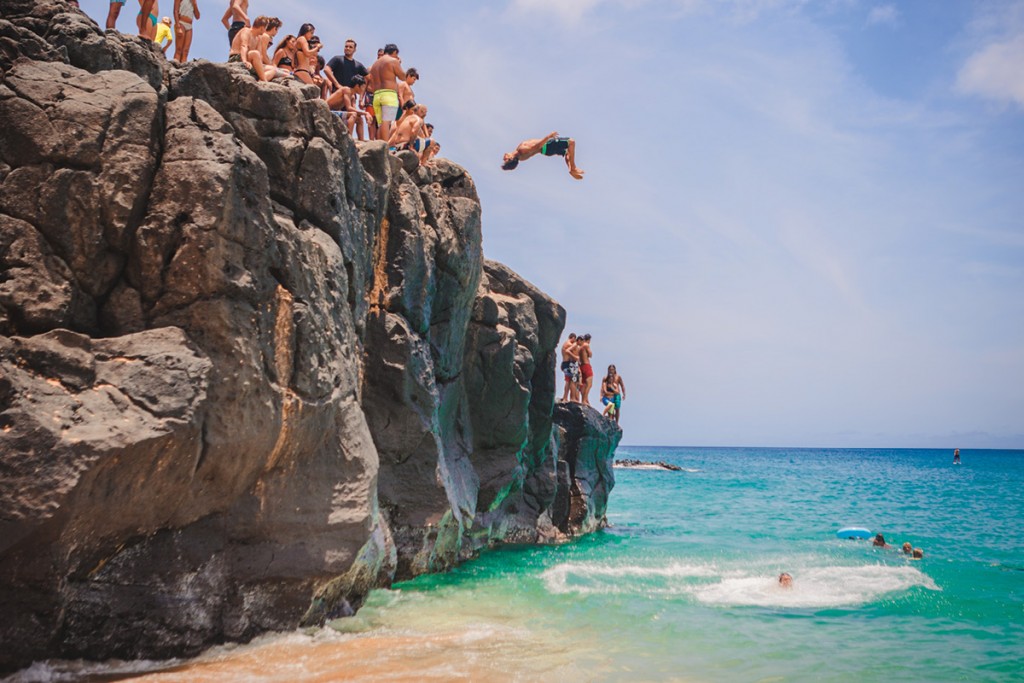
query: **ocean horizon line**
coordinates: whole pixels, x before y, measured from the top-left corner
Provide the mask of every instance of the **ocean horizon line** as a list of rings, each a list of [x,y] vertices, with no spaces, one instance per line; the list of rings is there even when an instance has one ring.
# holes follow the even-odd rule
[[[834,451],[925,451],[948,452],[952,454],[953,449],[958,449],[962,452],[1019,452],[1024,454],[1024,447],[966,447],[960,446],[940,447],[876,446],[772,446],[750,445],[674,445],[652,444],[630,444],[620,443],[618,448],[678,449],[724,450],[747,449],[801,451],[829,450]]]

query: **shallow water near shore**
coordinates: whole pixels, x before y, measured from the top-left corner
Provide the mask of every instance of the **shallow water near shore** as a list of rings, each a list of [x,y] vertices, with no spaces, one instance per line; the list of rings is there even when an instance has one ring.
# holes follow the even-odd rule
[[[507,548],[491,552],[449,574],[423,577],[371,595],[360,614],[319,631],[266,636],[248,645],[215,648],[198,658],[181,662],[88,664],[60,662],[37,664],[14,680],[113,680],[134,676],[143,681],[668,680],[1002,681],[1024,679],[1024,451],[963,451],[963,466],[952,466],[952,452],[923,450],[724,449],[620,447],[617,456],[671,462],[685,471],[618,470],[608,516],[613,527],[574,543],[548,548]],[[884,534],[894,550],[874,549],[868,542],[838,540],[834,531],[845,526],[862,526]],[[924,549],[924,560],[909,561],[896,549],[904,540]],[[793,589],[780,589],[775,578],[784,570],[794,575]]]

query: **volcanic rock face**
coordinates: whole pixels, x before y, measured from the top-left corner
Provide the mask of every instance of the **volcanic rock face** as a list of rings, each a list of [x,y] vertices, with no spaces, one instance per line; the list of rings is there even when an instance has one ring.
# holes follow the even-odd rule
[[[369,589],[422,572],[445,570],[490,543],[554,541],[599,527],[612,481],[609,464],[620,433],[593,412],[569,409],[567,428],[553,430],[554,364],[565,310],[512,271],[481,256],[481,208],[470,175],[448,160],[420,169],[412,155],[389,155],[381,142],[356,145],[311,89],[294,83],[256,84],[241,67],[198,62],[173,68],[144,40],[99,31],[83,14],[55,1],[0,0],[0,607],[0,671],[44,657],[157,657],[189,655],[208,645],[353,613]]]

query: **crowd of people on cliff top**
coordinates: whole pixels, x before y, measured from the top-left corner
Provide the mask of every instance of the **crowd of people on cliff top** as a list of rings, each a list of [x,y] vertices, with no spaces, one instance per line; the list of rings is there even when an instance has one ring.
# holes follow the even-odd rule
[[[221,19],[229,44],[228,61],[242,63],[254,78],[266,82],[282,79],[292,79],[317,87],[329,107],[345,124],[350,135],[360,140],[373,139],[386,141],[390,151],[413,150],[421,164],[430,164],[441,148],[433,138],[433,126],[425,121],[427,106],[417,102],[412,88],[421,76],[415,68],[404,69],[397,45],[389,44],[377,50],[377,59],[368,69],[354,58],[358,43],[351,38],[345,41],[342,54],[327,60],[321,55],[324,47],[312,23],[303,23],[296,33],[277,38],[283,24],[279,18],[264,16],[249,17],[249,0],[231,0]],[[164,54],[174,45],[173,59],[180,63],[188,62],[195,22],[200,19],[199,0],[173,0],[173,18],[166,16],[159,20],[159,0],[138,0],[140,8],[135,22],[139,35],[159,44]],[[106,28],[113,31],[126,0],[110,0]]]
[[[591,346],[591,337],[589,333],[579,336],[571,332],[561,348],[561,369],[564,376],[565,386],[561,402],[576,402],[590,407],[589,395],[593,385],[594,374],[591,361],[593,357]],[[618,424],[622,402],[625,398],[626,390],[623,378],[617,372],[616,365],[609,365],[600,387],[601,401],[604,406],[603,416]]]

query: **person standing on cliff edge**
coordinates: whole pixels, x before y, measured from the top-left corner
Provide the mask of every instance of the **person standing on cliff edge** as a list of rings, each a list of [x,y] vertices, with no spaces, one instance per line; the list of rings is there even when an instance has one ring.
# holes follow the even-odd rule
[[[248,11],[249,0],[231,0],[227,9],[222,18],[222,23],[228,32],[228,37],[229,45],[233,45],[235,37],[239,31],[250,26],[250,20],[247,13]]]
[[[378,139],[387,141],[391,136],[391,125],[396,120],[399,109],[398,88],[397,81],[406,79],[406,74],[402,68],[398,47],[394,44],[389,43],[384,47],[382,56],[376,60],[370,68],[369,73],[374,90],[373,104],[378,132]]]
[[[594,372],[591,364],[592,352],[590,346],[591,335],[588,333],[583,335],[578,345],[581,380],[581,387],[580,391],[582,404],[589,406],[589,392],[592,386]]]
[[[570,333],[567,340],[561,347],[562,361],[560,367],[563,373],[565,382],[565,388],[563,393],[562,402],[570,401],[579,403],[579,390],[580,372],[578,358],[577,337],[576,333]]]
[[[575,161],[575,140],[567,137],[559,137],[556,131],[543,138],[526,140],[520,143],[512,153],[506,153],[503,157],[502,169],[510,171],[515,169],[520,161],[528,159],[538,154],[546,156],[563,156],[570,175],[577,180],[581,180],[585,172],[577,167]]]
[[[624,381],[618,373],[615,365],[609,365],[607,375],[603,378],[601,386],[601,401],[606,407],[604,415],[613,419],[616,424],[619,424],[619,418],[621,411],[621,406],[622,402],[625,398],[625,388]]]

